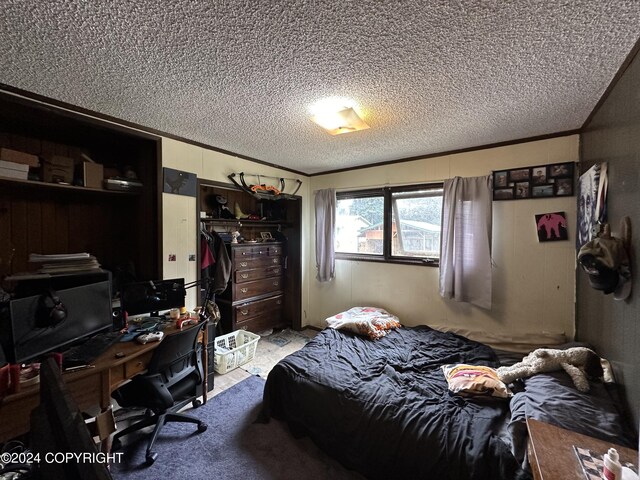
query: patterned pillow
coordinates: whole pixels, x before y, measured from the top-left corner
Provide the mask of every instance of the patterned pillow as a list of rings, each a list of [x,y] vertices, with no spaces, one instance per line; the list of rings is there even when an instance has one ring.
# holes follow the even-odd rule
[[[390,329],[402,327],[397,316],[388,313],[385,309],[374,307],[354,307],[346,311],[325,319],[329,328],[347,330],[365,336],[371,339],[377,339],[386,335]]]
[[[501,398],[508,398],[512,396],[511,392],[507,387],[498,377],[496,371],[492,368],[484,366],[461,364],[454,365],[444,365],[441,367],[448,384],[448,387],[451,392],[464,396],[489,396]]]

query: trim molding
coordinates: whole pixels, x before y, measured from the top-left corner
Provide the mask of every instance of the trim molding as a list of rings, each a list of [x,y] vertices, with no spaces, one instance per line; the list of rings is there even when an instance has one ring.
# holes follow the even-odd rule
[[[410,157],[353,167],[333,170],[310,174],[307,175],[311,177],[362,169],[384,166],[393,164],[432,158],[488,149],[542,140],[580,134],[581,129],[575,129],[566,131],[525,138],[466,148]]]

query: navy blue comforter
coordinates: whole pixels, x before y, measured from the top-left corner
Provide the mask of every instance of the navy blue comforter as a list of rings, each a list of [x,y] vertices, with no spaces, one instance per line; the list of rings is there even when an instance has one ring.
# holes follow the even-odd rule
[[[508,401],[470,399],[450,394],[440,367],[445,364],[466,363],[498,367],[498,358],[490,347],[454,334],[440,332],[427,327],[397,329],[381,339],[374,341],[349,333],[326,328],[301,350],[285,358],[271,372],[265,386],[263,409],[267,418],[272,417],[288,422],[294,433],[311,437],[319,447],[348,467],[374,479],[509,479],[529,478],[529,474],[521,470],[502,432],[509,415]]]

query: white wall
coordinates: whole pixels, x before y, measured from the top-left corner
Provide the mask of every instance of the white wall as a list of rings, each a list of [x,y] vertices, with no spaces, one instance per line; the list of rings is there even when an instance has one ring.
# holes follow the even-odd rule
[[[302,198],[302,208],[304,212],[309,211],[308,203],[309,195],[309,179],[284,170],[271,167],[171,139],[162,138],[162,166],[197,174],[198,178],[231,184],[228,175],[235,172],[259,173],[265,175],[300,178],[303,183],[298,193]],[[197,280],[198,264],[188,260],[190,254],[196,254],[199,247],[199,240],[195,235],[199,215],[195,197],[162,193],[162,237],[163,278],[184,277],[186,282]],[[302,260],[302,310],[308,310],[307,261]],[[303,237],[302,254],[304,260],[308,255],[308,247],[303,233],[309,231],[309,215],[304,215],[302,227]],[[193,288],[187,291],[186,307],[191,309],[197,305],[197,289]],[[176,261],[168,261],[170,254],[176,255]]]
[[[576,197],[553,198],[493,202],[493,309],[489,311],[443,299],[438,294],[438,269],[433,267],[336,260],[336,279],[328,284],[316,281],[313,202],[307,202],[306,217],[312,219],[308,224],[308,305],[306,323],[321,327],[328,316],[357,305],[371,305],[383,307],[398,315],[405,325],[440,325],[501,333],[563,332],[570,338],[574,336],[575,260],[575,237]],[[495,170],[553,163],[577,162],[579,158],[579,136],[563,137],[508,146],[320,176],[310,177],[310,192],[331,187],[342,190],[437,181],[456,176],[483,176]],[[563,211],[568,215],[569,241],[538,243],[534,214]]]

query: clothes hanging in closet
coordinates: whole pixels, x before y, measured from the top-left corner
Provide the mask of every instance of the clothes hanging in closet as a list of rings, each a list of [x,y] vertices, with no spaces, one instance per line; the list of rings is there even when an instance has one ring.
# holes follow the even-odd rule
[[[213,277],[214,293],[219,294],[225,290],[231,274],[231,261],[224,242],[215,231],[210,233],[201,232],[201,279],[204,280]]]

